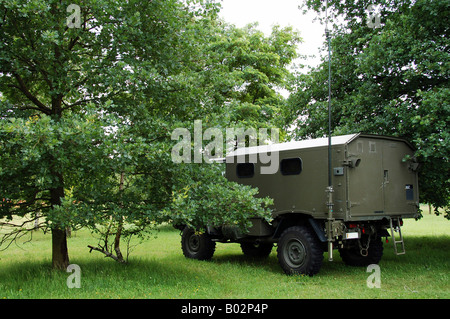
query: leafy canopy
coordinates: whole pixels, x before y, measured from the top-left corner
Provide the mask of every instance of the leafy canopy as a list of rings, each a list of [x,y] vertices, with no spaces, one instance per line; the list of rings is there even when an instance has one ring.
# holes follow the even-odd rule
[[[450,204],[450,136],[448,128],[450,120],[449,85],[450,62],[449,53],[449,26],[447,22],[450,11],[450,3],[444,0],[433,1],[429,0],[352,1],[346,2],[331,0],[330,11],[340,18],[334,20],[331,45],[332,49],[332,125],[334,134],[361,132],[390,135],[406,138],[417,146],[416,158],[422,163],[419,179],[422,201],[447,210]],[[308,73],[299,75],[295,84],[297,92],[291,95],[285,114],[286,124],[297,123],[293,136],[300,137],[325,135],[328,127],[327,105],[328,93],[328,65],[326,61]],[[372,28],[367,25],[369,17],[367,10],[369,5],[379,5],[380,28]],[[307,6],[317,11],[324,11],[323,1],[309,0]]]
[[[191,128],[194,120],[201,119],[208,127],[251,126],[256,128],[275,125],[274,119],[285,101],[275,90],[286,85],[287,67],[296,54],[295,47],[300,39],[292,30],[275,27],[271,36],[266,37],[253,26],[240,30],[217,19],[219,5],[212,1],[130,1],[109,0],[69,1],[15,0],[0,2],[0,196],[0,218],[26,217],[29,223],[38,220],[41,228],[63,232],[65,228],[89,227],[107,236],[125,233],[123,225],[128,225],[129,234],[137,233],[156,223],[167,221],[202,227],[207,223],[233,223],[246,228],[248,218],[255,216],[270,218],[270,200],[258,198],[256,190],[226,181],[217,167],[210,165],[179,165],[171,162],[171,132],[178,127]],[[79,27],[69,27],[68,19],[74,12],[66,9],[73,4],[80,6]],[[64,236],[53,251],[67,251]],[[61,269],[69,263],[67,257],[55,262]]]

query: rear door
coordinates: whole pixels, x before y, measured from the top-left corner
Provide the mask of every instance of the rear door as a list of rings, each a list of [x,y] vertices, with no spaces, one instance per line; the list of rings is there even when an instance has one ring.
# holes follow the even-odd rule
[[[416,211],[416,202],[418,202],[418,194],[416,173],[409,168],[409,163],[403,159],[408,155],[413,156],[413,153],[410,147],[404,142],[392,140],[393,141],[387,140],[383,142],[383,163],[384,181],[383,185],[384,197],[384,205],[386,213],[390,215],[402,215],[410,213],[414,214]]]
[[[359,138],[348,146],[348,154],[349,158],[357,158],[361,160],[357,167],[347,167],[347,175],[348,203],[349,219],[357,219],[361,217],[372,216],[380,216],[384,214],[384,193],[383,189],[384,181],[384,173],[382,157],[382,153],[383,149],[380,140],[365,138]]]

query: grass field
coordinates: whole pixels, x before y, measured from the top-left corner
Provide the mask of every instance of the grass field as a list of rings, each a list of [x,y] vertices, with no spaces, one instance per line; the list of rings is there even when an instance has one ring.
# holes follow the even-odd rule
[[[14,245],[4,251],[0,251],[0,299],[57,298],[126,298],[191,299],[202,298],[241,299],[292,299],[323,298],[402,299],[421,298],[450,299],[450,222],[441,217],[425,213],[421,221],[406,220],[403,229],[407,255],[395,256],[391,242],[384,245],[384,256],[380,263],[381,275],[381,288],[368,288],[366,282],[369,275],[364,268],[357,268],[344,265],[336,251],[334,262],[328,262],[326,252],[321,272],[314,277],[302,276],[285,276],[278,264],[275,247],[267,260],[252,260],[244,256],[238,244],[218,244],[213,260],[205,262],[185,259],[181,252],[179,232],[170,227],[162,227],[156,238],[150,238],[134,248],[126,265],[119,264],[95,251],[90,254],[87,245],[96,243],[96,239],[87,231],[74,232],[68,243],[69,247],[70,263],[79,265],[81,269],[81,288],[69,289],[66,283],[69,273],[51,270],[51,237],[42,233],[35,233],[31,242]]]

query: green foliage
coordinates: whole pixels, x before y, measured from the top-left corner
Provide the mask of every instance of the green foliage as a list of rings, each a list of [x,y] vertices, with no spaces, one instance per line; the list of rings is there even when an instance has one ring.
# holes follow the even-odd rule
[[[46,115],[29,117],[29,119],[15,118],[5,119],[0,122],[0,148],[3,153],[0,157],[1,169],[0,174],[2,178],[1,189],[1,197],[9,200],[0,207],[1,215],[11,217],[12,215],[23,216],[29,213],[47,213],[52,209],[51,198],[51,190],[61,186],[60,172],[65,172],[65,188],[72,188],[76,179],[84,179],[91,174],[96,175],[100,167],[94,160],[97,153],[103,151],[92,141],[102,141],[104,133],[97,120],[98,114],[87,111],[83,117],[72,114],[59,121],[55,121],[51,117]]]
[[[107,236],[135,234],[156,223],[169,220],[204,227],[201,223],[236,223],[245,228],[245,218],[256,216],[269,218],[268,199],[257,199],[257,191],[226,182],[218,169],[208,165],[197,165],[187,168],[171,162],[171,132],[178,127],[191,128],[194,120],[201,119],[209,127],[267,127],[275,125],[276,116],[285,101],[275,90],[286,85],[287,67],[296,55],[295,47],[300,39],[293,30],[275,27],[271,36],[266,37],[253,26],[240,29],[217,19],[219,5],[213,1],[132,1],[109,0],[69,1],[16,0],[0,2],[0,199],[0,218],[41,216],[40,227],[55,229],[88,227]],[[68,27],[67,18],[72,14],[66,10],[70,4],[78,4],[80,8],[80,27]],[[181,202],[179,195],[186,186],[192,198]]]
[[[289,27],[283,29],[274,25],[271,36],[267,37],[257,29],[257,24],[251,24],[241,29],[222,21],[202,21],[203,25],[196,24],[195,27],[201,27],[200,31],[195,30],[195,37],[201,36],[201,61],[195,61],[197,73],[194,81],[200,87],[205,88],[208,92],[206,103],[211,106],[215,106],[213,115],[205,114],[206,118],[210,125],[218,125],[223,127],[236,125],[255,128],[272,126],[279,127],[278,115],[285,100],[276,90],[286,87],[290,73],[288,69],[289,65],[297,56],[296,47],[301,40],[297,32]],[[219,119],[213,116],[219,114]],[[204,42],[204,37],[209,40]]]
[[[449,1],[422,1],[396,0],[379,2],[365,1],[350,2],[330,1],[330,10],[343,20],[344,24],[335,24],[332,36],[332,125],[335,134],[362,132],[403,137],[415,144],[417,148],[416,156],[422,164],[419,177],[422,202],[430,203],[437,208],[450,207],[450,141],[448,127],[450,120],[449,89],[450,61],[448,52],[449,40],[449,27],[446,21],[450,11]],[[320,66],[298,77],[295,85],[298,92],[291,96],[284,114],[288,125],[295,121],[297,127],[292,134],[298,138],[308,136],[322,136],[326,134],[328,126],[327,102],[328,96],[328,64],[326,60]],[[372,29],[367,26],[367,7],[371,4],[380,4],[381,27]],[[320,1],[308,1],[306,5],[316,10],[324,10]]]
[[[203,174],[185,178],[188,182],[185,187],[178,190],[174,195],[172,204],[165,213],[174,224],[185,224],[198,230],[204,230],[206,225],[215,226],[230,225],[234,225],[244,230],[252,225],[248,217],[262,218],[271,223],[271,211],[269,207],[273,204],[273,200],[269,198],[257,198],[258,189],[228,181],[222,174],[221,164],[212,164],[206,169],[201,170]],[[209,182],[214,179],[214,183]]]

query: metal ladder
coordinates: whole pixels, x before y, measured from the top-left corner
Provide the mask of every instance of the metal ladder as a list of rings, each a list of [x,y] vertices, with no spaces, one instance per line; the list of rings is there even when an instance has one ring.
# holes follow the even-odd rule
[[[394,251],[396,255],[401,255],[405,254],[405,249],[404,242],[401,230],[400,222],[399,218],[390,218],[390,222],[391,234],[393,242],[394,247]],[[395,236],[395,232],[398,232],[399,238],[401,240],[396,240]],[[397,247],[398,244],[401,244],[401,248],[400,251]],[[394,221],[396,221],[396,225],[394,228]]]

